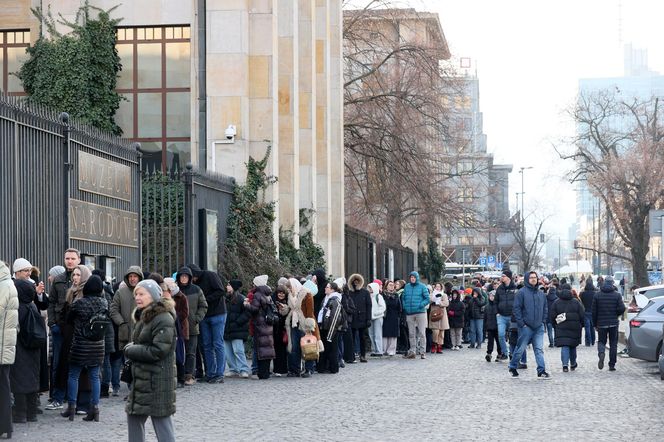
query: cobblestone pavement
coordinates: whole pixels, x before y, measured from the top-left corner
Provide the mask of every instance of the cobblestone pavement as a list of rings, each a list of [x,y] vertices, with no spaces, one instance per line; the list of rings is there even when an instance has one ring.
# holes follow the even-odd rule
[[[537,379],[532,350],[528,355],[529,368],[516,379],[510,377],[505,363],[485,362],[485,350],[465,349],[440,355],[428,355],[428,360],[372,359],[366,364],[350,364],[337,375],[317,375],[308,379],[275,378],[265,381],[228,378],[224,384],[202,384],[178,390],[175,426],[178,441],[321,440],[520,440],[621,440],[664,441],[664,381],[660,381],[655,364],[619,357],[616,373],[597,369],[595,349],[581,346],[579,350],[579,367],[576,372],[562,373],[558,349],[545,348],[547,367],[553,378],[547,381]],[[79,415],[73,424],[52,411],[45,411],[38,423],[15,425],[14,439],[21,441],[119,441],[127,439],[123,396],[102,401],[100,423],[84,422]],[[147,440],[156,440],[148,420]]]

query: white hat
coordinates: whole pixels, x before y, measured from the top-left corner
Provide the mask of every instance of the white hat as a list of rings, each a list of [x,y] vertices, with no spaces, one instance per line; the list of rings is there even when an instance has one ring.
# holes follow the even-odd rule
[[[13,266],[12,268],[14,273],[15,273],[22,270],[29,269],[27,268],[32,269],[32,265],[27,259],[23,258],[19,258],[14,261]]]
[[[346,284],[346,280],[344,277],[340,277],[332,281],[341,289]]]
[[[258,287],[262,286],[266,286],[268,282],[268,275],[261,275],[254,278],[253,281],[254,286]]]

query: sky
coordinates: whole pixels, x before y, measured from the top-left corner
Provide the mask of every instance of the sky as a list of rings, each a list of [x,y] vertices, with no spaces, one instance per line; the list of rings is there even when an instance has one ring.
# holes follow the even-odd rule
[[[525,214],[553,215],[543,228],[552,239],[558,236],[568,240],[568,229],[575,221],[575,194],[572,186],[563,179],[563,174],[574,165],[560,160],[552,146],[565,146],[565,140],[574,135],[574,124],[565,112],[575,101],[579,79],[623,76],[623,45],[630,42],[637,48],[648,49],[650,69],[664,73],[664,2],[655,0],[568,0],[546,1],[518,0],[403,0],[402,4],[422,11],[437,12],[453,57],[470,57],[480,82],[480,107],[483,113],[484,131],[488,138],[488,151],[493,153],[495,163],[514,165],[510,180],[510,210],[515,211],[516,193],[521,191],[520,167],[533,167],[524,174]]]

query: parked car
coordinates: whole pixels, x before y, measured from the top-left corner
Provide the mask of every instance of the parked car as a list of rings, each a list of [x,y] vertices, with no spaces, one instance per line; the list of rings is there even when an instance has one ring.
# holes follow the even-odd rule
[[[628,340],[628,353],[630,357],[647,361],[658,362],[662,351],[662,347],[664,323],[664,297],[657,297],[649,300],[648,304],[629,322],[630,332]]]
[[[664,284],[660,285],[656,285],[639,288],[634,290],[632,295],[635,300],[637,305],[635,306],[630,303],[627,307],[626,313],[626,318],[629,323],[648,303],[649,300],[656,297],[664,296]]]
[[[660,373],[660,379],[663,380],[664,380],[664,354],[660,354],[663,352],[660,352],[659,360],[658,362]],[[664,334],[664,325],[663,327],[663,336]]]

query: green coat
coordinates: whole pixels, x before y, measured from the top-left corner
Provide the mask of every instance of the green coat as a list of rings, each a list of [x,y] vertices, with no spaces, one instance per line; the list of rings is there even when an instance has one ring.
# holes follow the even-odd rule
[[[175,414],[176,388],[176,366],[175,361],[176,333],[174,315],[172,307],[162,301],[148,305],[140,314],[140,318],[133,328],[133,344],[124,349],[125,357],[132,361],[132,371],[133,379],[126,407],[127,414],[144,416],[165,417]]]

